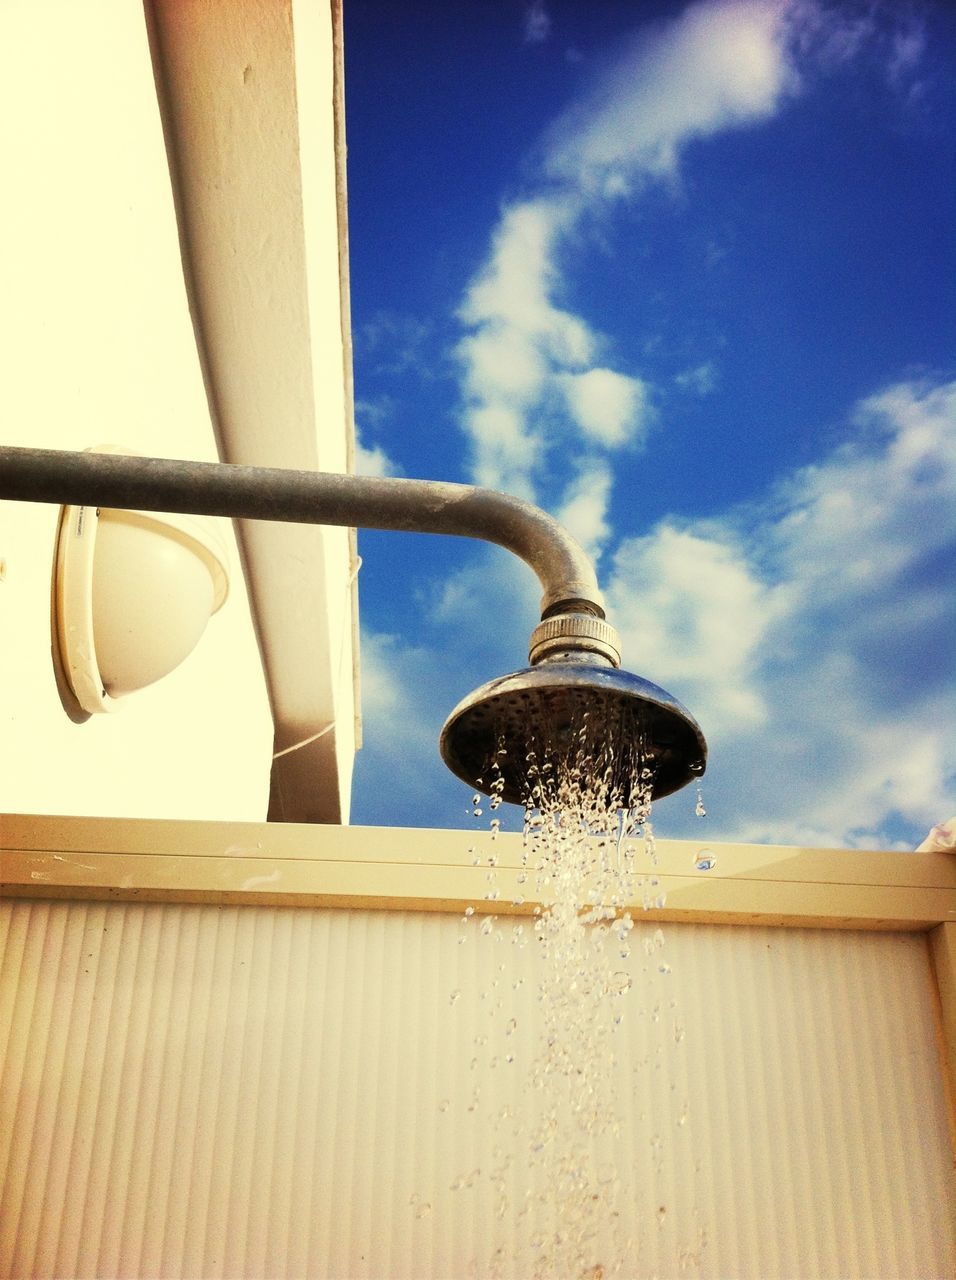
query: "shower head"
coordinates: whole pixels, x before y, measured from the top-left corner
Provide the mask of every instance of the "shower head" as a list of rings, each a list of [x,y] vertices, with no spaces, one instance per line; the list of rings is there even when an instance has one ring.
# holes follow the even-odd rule
[[[451,772],[482,792],[497,790],[503,800],[526,805],[541,782],[541,769],[549,763],[559,771],[561,762],[577,768],[582,762],[605,780],[619,807],[633,807],[644,787],[652,800],[678,790],[705,772],[707,746],[700,728],[687,710],[670,693],[635,675],[614,668],[616,637],[606,623],[578,615],[573,630],[599,632],[592,640],[568,638],[566,622],[562,639],[541,632],[562,631],[562,621],[550,618],[532,635],[531,660],[535,665],[488,682],[464,699],[451,713],[441,733],[440,751]]]

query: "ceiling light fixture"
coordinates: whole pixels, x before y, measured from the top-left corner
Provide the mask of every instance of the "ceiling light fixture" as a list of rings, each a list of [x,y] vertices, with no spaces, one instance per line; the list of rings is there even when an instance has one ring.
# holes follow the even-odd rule
[[[55,555],[52,611],[54,660],[79,707],[87,714],[115,711],[125,696],[158,680],[176,668],[194,650],[210,618],[224,604],[229,588],[227,547],[212,517],[110,509],[89,506],[62,506]],[[131,454],[128,450],[100,446],[92,451]]]

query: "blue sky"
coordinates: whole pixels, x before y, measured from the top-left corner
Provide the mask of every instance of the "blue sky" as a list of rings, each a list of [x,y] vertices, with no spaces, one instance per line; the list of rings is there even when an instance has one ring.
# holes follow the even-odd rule
[[[530,498],[563,520],[595,556],[610,615],[623,635],[624,666],[666,687],[697,716],[710,743],[705,820],[695,818],[692,788],[654,807],[662,836],[842,846],[910,848],[956,809],[956,298],[956,11],[946,3],[750,0],[665,3],[347,0],[345,15],[350,252],[357,426],[367,472],[482,483]],[[456,539],[360,532],[364,746],[357,759],[353,822],[469,827],[469,795],[438,758],[437,734],[454,703],[483,681],[523,666],[540,591],[530,570],[503,551]]]

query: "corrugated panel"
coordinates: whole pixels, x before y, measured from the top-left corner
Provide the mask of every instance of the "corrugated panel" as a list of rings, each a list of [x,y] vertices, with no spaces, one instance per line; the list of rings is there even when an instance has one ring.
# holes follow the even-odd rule
[[[535,944],[515,940],[507,920],[483,937],[475,923],[437,915],[131,904],[13,902],[0,907],[0,1271],[4,1276],[271,1277],[529,1277],[534,1214],[520,1212],[542,1171],[529,1170],[528,1136],[544,1097],[526,1085],[538,1020]],[[608,1077],[622,1131],[598,1152],[618,1170],[620,1189],[602,1209],[593,1263],[606,1266],[631,1237],[621,1274],[707,1277],[944,1276],[956,1269],[950,1153],[924,941],[916,936],[668,924],[660,947],[653,928],[640,924],[628,968],[634,978]]]

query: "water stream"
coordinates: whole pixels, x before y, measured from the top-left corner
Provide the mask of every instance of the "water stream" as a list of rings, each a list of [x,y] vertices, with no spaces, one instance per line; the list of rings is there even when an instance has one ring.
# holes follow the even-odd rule
[[[570,741],[565,734],[561,751],[529,752],[521,870],[502,874],[496,852],[501,785],[491,766],[488,798],[473,796],[471,811],[480,820],[490,811],[492,853],[472,863],[486,863],[485,903],[465,910],[459,941],[472,937],[489,950],[488,980],[477,1001],[490,1017],[472,1045],[472,1084],[466,1107],[493,1136],[491,1167],[458,1169],[449,1190],[462,1195],[483,1180],[490,1182],[501,1237],[477,1265],[475,1275],[594,1280],[631,1271],[639,1255],[641,1233],[664,1228],[667,1209],[656,1198],[637,1223],[633,1206],[621,1204],[621,1106],[616,1090],[618,1032],[625,1018],[646,1014],[655,1023],[663,1015],[659,989],[632,990],[632,973],[649,973],[659,984],[669,973],[662,930],[641,930],[640,966],[630,963],[635,910],[664,907],[651,816],[652,775],[635,752],[629,795],[620,795],[620,766],[583,726]],[[509,963],[508,936],[514,948],[534,950],[534,1007],[508,999],[525,981],[526,966]],[[512,1102],[491,1104],[481,1090],[489,1071],[513,1071]],[[523,908],[526,900],[535,904],[532,915],[495,914],[495,902]],[[662,1138],[650,1120],[647,1139],[659,1164]],[[683,1026],[673,1017],[674,1044],[683,1040]],[[459,1005],[461,990],[449,991],[449,1006]],[[704,814],[703,799],[697,791],[697,814]],[[685,1103],[678,1124],[688,1117]]]
[[[525,1067],[521,1124],[510,1132],[525,1141],[498,1146],[503,1157],[493,1175],[499,1216],[517,1214],[534,1277],[598,1277],[617,1273],[631,1245],[627,1219],[618,1202],[620,1183],[612,1152],[620,1127],[614,1088],[616,1032],[623,1019],[632,981],[628,966],[633,926],[630,904],[664,906],[658,882],[650,802],[651,772],[635,760],[632,787],[625,806],[613,779],[621,775],[594,745],[585,722],[569,748],[527,757],[528,798],[524,821],[523,866],[515,901],[522,903],[526,883],[535,904],[531,936],[540,961],[536,1022],[530,1060]],[[522,1202],[511,1204],[508,1200],[518,1172],[527,1184]],[[489,1275],[501,1274],[502,1258],[491,1257]],[[490,806],[497,809],[497,786],[492,779]],[[610,1229],[612,1256],[596,1256],[607,1244]],[[489,896],[499,893],[492,866]],[[506,1039],[515,1031],[513,1018],[505,1026]],[[511,1169],[514,1159],[525,1162],[525,1171]],[[664,943],[659,930],[653,946]]]

